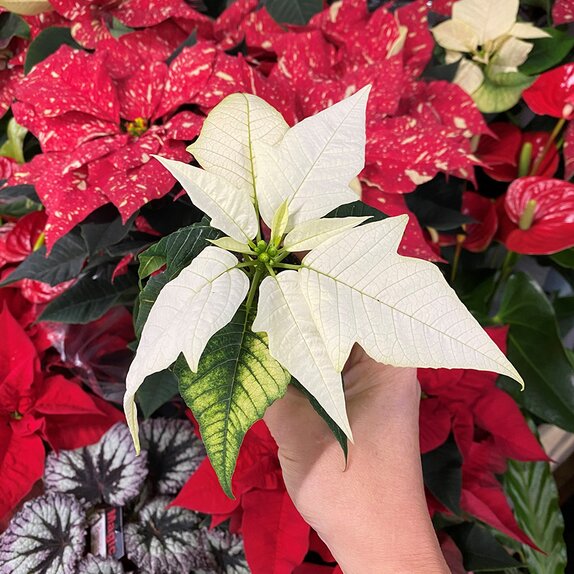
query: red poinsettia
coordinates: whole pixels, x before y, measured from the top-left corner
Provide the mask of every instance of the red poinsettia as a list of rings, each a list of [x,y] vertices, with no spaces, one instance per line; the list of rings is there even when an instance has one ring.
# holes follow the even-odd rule
[[[44,440],[54,449],[70,449],[96,442],[109,427],[123,418],[120,412],[99,399],[86,393],[79,384],[60,375],[44,377],[40,369],[40,362],[36,349],[28,336],[6,307],[0,311],[0,330],[3,334],[3,343],[0,347],[0,492],[0,519],[13,510],[43,473],[45,451]]]
[[[551,254],[574,246],[574,184],[562,180],[539,177],[524,177],[516,180],[510,185],[506,195],[498,201],[499,225],[498,237],[509,250],[524,254],[536,255]]]
[[[463,248],[471,252],[481,252],[487,249],[491,243],[496,233],[498,226],[498,219],[495,205],[493,201],[474,192],[464,192],[463,196],[461,213],[472,218],[476,222],[463,225],[464,234],[458,236],[443,234],[440,235],[440,245],[453,245],[460,241]]]
[[[421,452],[428,452],[438,448],[452,432],[463,459],[461,509],[514,538],[528,544],[533,544],[519,527],[496,475],[504,472],[506,458],[526,461],[547,460],[547,456],[532,433],[514,400],[495,385],[497,374],[471,370],[419,369],[419,380],[426,398],[422,400],[420,417]],[[507,329],[486,329],[495,341],[504,352]],[[432,501],[432,508],[440,507],[436,501]]]
[[[555,25],[558,25],[568,23],[574,21],[574,0],[556,0],[553,6],[552,10],[552,14],[553,20]]]
[[[523,132],[515,125],[503,122],[496,122],[489,125],[492,135],[482,135],[475,154],[483,164],[484,171],[492,178],[498,181],[510,182],[519,177],[519,170],[520,166],[528,174],[551,177],[556,173],[560,160],[557,147],[553,142],[549,142],[551,135],[547,132]],[[529,159],[527,164],[519,166],[521,156],[524,152],[525,146],[530,146]],[[532,174],[533,167],[536,167],[536,174]]]
[[[36,66],[15,91],[19,101],[12,106],[18,122],[32,131],[40,141],[44,152],[22,167],[14,180],[33,183],[48,212],[46,237],[49,247],[91,212],[109,201],[113,202],[126,219],[146,201],[162,196],[172,188],[174,180],[150,155],[155,153],[182,160],[187,158],[184,141],[196,136],[201,126],[201,118],[191,112],[183,112],[162,123],[160,119],[174,112],[180,104],[191,100],[204,86],[210,74],[215,52],[212,47],[200,44],[182,51],[169,67],[161,62],[152,62],[141,67],[129,78],[113,80],[106,67],[105,57],[100,54],[90,54],[63,46],[54,54]]]
[[[225,495],[219,484],[216,474],[207,457],[189,480],[172,504],[212,515],[212,526],[231,518],[231,529],[242,533],[248,562],[253,574],[266,574],[271,571],[277,574],[290,574],[302,563],[309,548],[310,529],[294,506],[283,483],[277,452],[277,446],[264,423],[260,420],[246,434],[233,478],[233,489],[236,499],[232,500]]]

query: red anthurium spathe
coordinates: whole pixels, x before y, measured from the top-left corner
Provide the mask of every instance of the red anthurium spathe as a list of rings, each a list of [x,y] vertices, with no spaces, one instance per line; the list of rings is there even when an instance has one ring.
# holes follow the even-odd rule
[[[557,253],[574,245],[574,184],[559,180],[540,177],[524,177],[516,180],[510,185],[505,196],[499,200],[498,208],[499,216],[499,238],[509,250],[524,254],[537,255]]]
[[[557,172],[560,157],[555,143],[548,144],[550,137],[549,132],[523,132],[513,124],[501,122],[496,122],[488,126],[493,131],[493,136],[486,134],[482,136],[475,154],[483,164],[484,171],[492,178],[498,181],[510,182],[519,177],[519,170],[523,169],[528,175],[536,165],[536,176],[551,177]],[[522,159],[523,165],[521,165],[521,157],[528,152],[526,159]]]
[[[0,493],[0,519],[10,512],[30,490],[43,473],[45,448],[43,443],[45,439],[54,449],[75,448],[97,441],[110,426],[123,419],[121,413],[117,410],[85,392],[78,384],[59,375],[44,379],[36,349],[26,333],[5,306],[0,312],[0,332],[4,335],[0,347]]]
[[[540,115],[547,115],[568,120],[574,118],[574,63],[569,63],[558,67],[542,74],[538,78],[532,85],[523,92],[523,98],[531,109],[536,113]]]

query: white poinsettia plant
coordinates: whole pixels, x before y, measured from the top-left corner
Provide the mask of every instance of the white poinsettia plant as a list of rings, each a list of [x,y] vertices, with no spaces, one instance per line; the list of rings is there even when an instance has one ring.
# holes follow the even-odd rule
[[[279,113],[259,97],[246,94],[228,95],[207,117],[198,140],[188,148],[203,169],[168,159],[157,158],[179,181],[195,205],[210,218],[210,226],[222,233],[160,291],[142,330],[137,352],[128,374],[124,408],[134,440],[138,445],[138,424],[134,396],[146,377],[175,363],[181,393],[199,423],[207,452],[226,492],[231,496],[231,478],[244,434],[272,402],[284,394],[293,377],[308,394],[318,413],[352,441],[352,431],[347,417],[341,372],[356,342],[376,361],[396,366],[466,368],[499,372],[522,382],[519,374],[455,295],[435,264],[396,254],[408,219],[406,215],[369,222],[367,217],[336,217],[348,204],[357,206],[357,196],[350,186],[364,167],[365,115],[370,86],[290,128]]]
[[[485,112],[496,112],[508,109],[518,102],[523,89],[531,83],[532,79],[519,73],[518,67],[525,63],[533,47],[531,40],[548,37],[548,33],[528,22],[518,22],[519,0],[461,0],[454,3],[452,9],[452,18],[441,23],[432,29],[436,42],[446,50],[445,60],[447,64],[459,63],[454,81],[468,93],[472,95],[480,109]]]

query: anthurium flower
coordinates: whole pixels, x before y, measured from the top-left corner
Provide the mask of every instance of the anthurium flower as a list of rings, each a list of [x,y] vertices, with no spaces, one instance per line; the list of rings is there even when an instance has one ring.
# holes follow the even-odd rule
[[[438,44],[447,50],[446,59],[447,63],[460,62],[455,81],[470,94],[475,94],[485,81],[484,69],[492,77],[502,74],[517,73],[520,65],[524,63],[533,47],[531,43],[523,41],[549,36],[546,32],[535,27],[530,23],[516,22],[520,0],[460,0],[452,5],[452,18],[434,27],[432,32]],[[482,111],[503,111],[486,109],[490,104],[483,98],[475,99]]]
[[[522,381],[518,373],[462,304],[434,264],[396,254],[409,217],[401,216],[370,223],[361,217],[323,218],[334,209],[357,200],[350,184],[364,167],[365,115],[370,85],[344,100],[289,128],[278,112],[258,97],[238,93],[223,100],[209,115],[198,140],[189,148],[204,169],[165,159],[158,158],[180,182],[194,203],[211,218],[211,225],[227,235],[206,248],[161,291],[144,325],[137,353],[128,373],[124,408],[137,445],[137,414],[133,397],[147,375],[168,367],[183,353],[190,371],[176,366],[183,395],[200,424],[207,451],[227,493],[231,494],[231,477],[242,436],[273,401],[283,395],[292,375],[312,394],[331,419],[352,439],[340,375],[355,342],[377,361],[399,366],[464,367],[500,372]],[[299,264],[283,262],[292,252],[310,251]],[[259,215],[271,232],[269,240],[262,239]],[[226,373],[229,354],[238,352],[235,367]]]
[[[562,180],[539,177],[524,177],[516,180],[510,185],[506,194],[499,202],[499,238],[509,250],[524,254],[538,255],[555,253],[574,246],[574,184]]]

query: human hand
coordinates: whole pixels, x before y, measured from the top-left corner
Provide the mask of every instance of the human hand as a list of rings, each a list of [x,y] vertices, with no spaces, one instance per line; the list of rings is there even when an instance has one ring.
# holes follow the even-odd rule
[[[268,410],[264,418],[279,447],[279,457],[288,492],[304,519],[314,528],[329,547],[345,574],[381,572],[436,573],[449,572],[441,553],[429,516],[425,500],[419,449],[418,422],[420,392],[415,369],[396,368],[380,364],[371,359],[356,345],[343,372],[348,413],[355,444],[349,444],[348,464],[346,469],[342,451],[327,425],[315,412],[306,397],[291,386],[285,397],[275,402]]]

